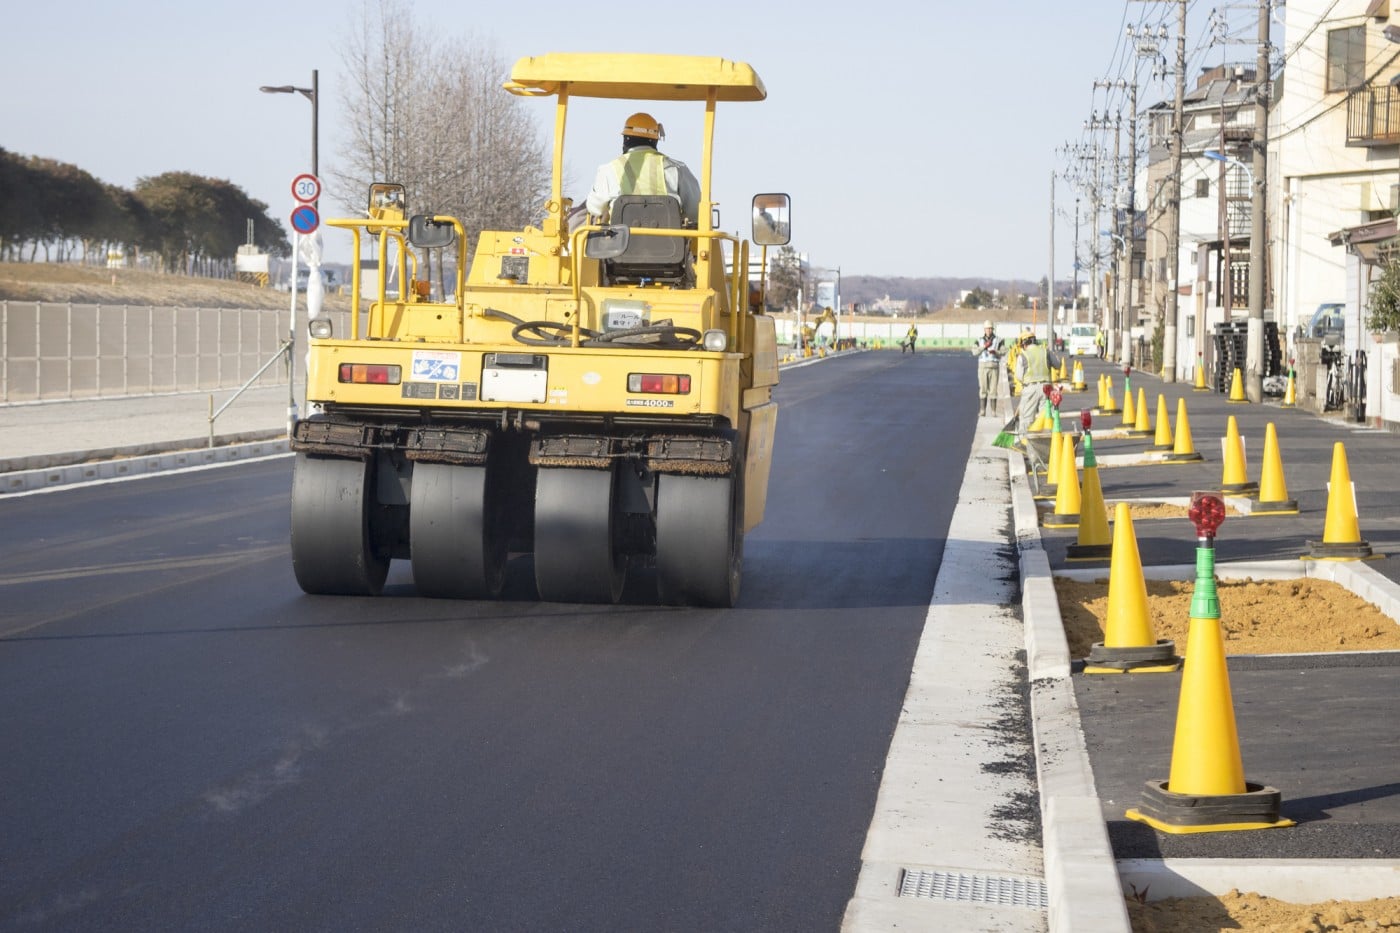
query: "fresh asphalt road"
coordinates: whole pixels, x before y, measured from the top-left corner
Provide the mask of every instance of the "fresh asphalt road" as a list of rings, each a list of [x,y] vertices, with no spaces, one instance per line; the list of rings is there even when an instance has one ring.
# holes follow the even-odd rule
[[[382,598],[305,597],[293,582],[288,547],[290,458],[0,500],[0,879],[0,929],[835,930],[852,891],[891,733],[904,695],[973,432],[973,361],[960,355],[866,353],[784,372],[776,454],[765,523],[748,538],[741,606],[733,611],[655,609],[644,601],[647,578],[632,580],[622,606],[604,607],[535,603],[528,560],[514,561],[506,599],[488,604],[418,599],[407,566],[396,563]]]

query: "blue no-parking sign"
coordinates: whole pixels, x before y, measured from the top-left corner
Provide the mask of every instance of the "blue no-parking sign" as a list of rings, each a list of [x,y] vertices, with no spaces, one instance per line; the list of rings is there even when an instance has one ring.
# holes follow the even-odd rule
[[[293,229],[302,234],[309,234],[315,232],[319,225],[319,215],[316,209],[309,204],[300,204],[290,214],[290,222]]]

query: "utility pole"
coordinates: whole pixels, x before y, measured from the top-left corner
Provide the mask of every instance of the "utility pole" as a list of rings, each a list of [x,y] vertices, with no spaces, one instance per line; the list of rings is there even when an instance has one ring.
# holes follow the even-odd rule
[[[1132,325],[1131,315],[1134,276],[1132,257],[1132,245],[1136,240],[1136,216],[1135,203],[1137,124],[1137,81],[1135,72],[1131,82],[1120,81],[1120,86],[1126,85],[1129,92],[1129,126],[1126,220],[1123,236],[1127,245],[1123,262],[1122,281],[1126,283],[1124,300],[1122,304],[1124,326],[1130,330]],[[1131,361],[1126,349],[1120,361],[1126,364]]]
[[[1053,330],[1055,267],[1054,256],[1055,246],[1055,173],[1052,169],[1050,176],[1049,247],[1047,288],[1046,297],[1047,326],[1046,345],[1050,345],[1050,335]]]
[[[1167,383],[1175,383],[1177,378],[1176,367],[1179,302],[1180,206],[1182,183],[1184,102],[1186,74],[1186,32],[1187,0],[1178,0],[1178,23],[1176,61],[1176,81],[1170,147],[1171,166],[1167,192],[1168,224],[1167,258],[1169,271],[1165,326],[1164,331],[1162,380]]]
[[[1267,252],[1266,235],[1266,191],[1268,124],[1270,27],[1270,0],[1258,0],[1258,41],[1256,67],[1255,108],[1252,154],[1253,187],[1252,191],[1248,321],[1247,325],[1245,390],[1247,398],[1254,403],[1262,403],[1263,335],[1263,315],[1266,285],[1265,266]]]

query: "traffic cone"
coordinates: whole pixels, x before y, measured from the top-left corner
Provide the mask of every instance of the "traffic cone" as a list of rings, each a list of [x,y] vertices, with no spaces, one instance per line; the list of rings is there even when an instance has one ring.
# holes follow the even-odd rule
[[[1193,391],[1209,391],[1205,381],[1205,368],[1203,363],[1202,354],[1197,354],[1197,363],[1195,369],[1195,379]]]
[[[1286,392],[1282,404],[1283,407],[1296,407],[1296,397],[1295,374],[1293,368],[1290,366]]]
[[[1106,508],[1104,502],[1090,433],[1084,432],[1084,471],[1080,485],[1081,491],[1080,513],[1077,542],[1067,547],[1067,560],[1100,560],[1111,557],[1112,540],[1109,533]]]
[[[1236,368],[1233,373],[1230,392],[1227,402],[1232,404],[1245,403],[1249,401],[1244,392],[1242,378],[1242,374],[1240,369]]]
[[[1274,788],[1245,781],[1226,662],[1214,574],[1213,537],[1197,548],[1196,579],[1191,602],[1187,647],[1181,683],[1169,779],[1146,781],[1139,808],[1126,810],[1125,816],[1167,833],[1180,834],[1294,826],[1294,821],[1279,816],[1280,792]]]
[[[1085,391],[1087,387],[1085,381],[1084,373],[1082,363],[1077,359],[1074,365],[1071,386],[1074,391]]]
[[[1078,526],[1081,506],[1081,494],[1078,470],[1072,445],[1065,451],[1063,447],[1066,442],[1073,444],[1072,438],[1067,435],[1062,438],[1062,454],[1058,479],[1054,512],[1046,518],[1043,524],[1048,528],[1073,528]]]
[[[1067,381],[1068,379],[1067,359],[1063,356],[1062,356],[1055,381],[1063,383]]]
[[[1125,377],[1125,383],[1124,398],[1122,408],[1122,415],[1121,426],[1132,429],[1135,425],[1136,421],[1136,410],[1129,379]]]
[[[1097,379],[1097,387],[1098,395],[1097,402],[1095,407],[1100,411],[1106,410],[1107,403],[1106,374],[1100,373]]]
[[[1152,433],[1144,388],[1140,387],[1138,391],[1135,412],[1135,421],[1130,433],[1136,436],[1145,436]]]
[[[1042,501],[1051,500],[1056,497],[1059,472],[1062,458],[1061,443],[1062,432],[1056,430],[1050,434],[1049,448],[1043,482],[1039,484],[1038,490],[1033,494],[1033,499]]]
[[[1202,455],[1195,451],[1187,414],[1184,397],[1178,400],[1175,428],[1175,441],[1171,453],[1167,454],[1165,459],[1170,462],[1187,462],[1204,460]]]
[[[1239,433],[1236,418],[1231,415],[1227,421],[1227,433],[1223,443],[1223,461],[1221,491],[1230,494],[1249,494],[1257,491],[1257,484],[1247,480],[1245,453],[1243,441]]]
[[[1153,449],[1160,450],[1171,450],[1174,446],[1170,422],[1167,416],[1166,403],[1164,394],[1159,393],[1156,409],[1155,422],[1155,432]]]
[[[1104,374],[1104,395],[1100,407],[1100,413],[1114,413],[1119,411],[1118,405],[1113,394],[1113,383],[1111,375]]]
[[[1338,441],[1334,445],[1328,500],[1323,537],[1321,541],[1308,541],[1309,551],[1305,558],[1340,560],[1366,559],[1374,556],[1369,543],[1360,537],[1354,488],[1350,478],[1347,460],[1343,443]]]
[[[1297,501],[1289,498],[1283,471],[1275,426],[1273,422],[1269,422],[1266,426],[1265,440],[1258,494],[1248,514],[1255,515],[1298,514],[1298,506]]]
[[[1089,653],[1083,673],[1170,672],[1180,669],[1181,659],[1175,655],[1174,641],[1156,639],[1153,635],[1145,581],[1128,503],[1119,502],[1116,507],[1112,539],[1112,554],[1103,643],[1094,643]]]

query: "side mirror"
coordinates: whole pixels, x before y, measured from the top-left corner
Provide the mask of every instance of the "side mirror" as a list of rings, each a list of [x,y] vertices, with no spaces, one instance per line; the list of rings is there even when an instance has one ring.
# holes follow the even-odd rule
[[[790,243],[790,200],[787,194],[770,193],[757,195],[753,198],[752,223],[752,241],[762,246],[781,246]]]
[[[615,258],[625,252],[629,244],[630,234],[629,228],[624,225],[609,225],[585,234],[584,254],[587,258],[601,260]]]
[[[415,215],[410,219],[408,231],[408,242],[416,248],[433,248],[450,246],[455,240],[455,230],[452,223],[444,221],[437,221],[430,215]]]
[[[370,185],[367,211],[371,219],[380,220],[402,220],[407,212],[404,185],[389,183],[374,183]]]

